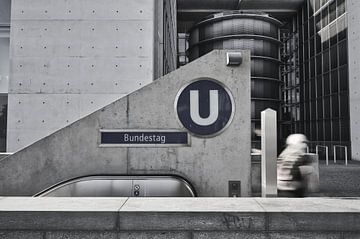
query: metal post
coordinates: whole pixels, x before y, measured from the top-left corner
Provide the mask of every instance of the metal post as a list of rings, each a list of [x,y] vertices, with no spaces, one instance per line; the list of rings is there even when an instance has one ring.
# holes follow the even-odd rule
[[[277,120],[276,111],[271,109],[267,109],[261,112],[261,164],[262,186],[262,197],[277,197]]]
[[[328,163],[329,159],[329,148],[326,146],[325,145],[326,149],[326,160]]]
[[[326,158],[326,165],[329,165],[329,151],[328,146],[318,145],[316,145],[316,154],[319,155],[319,148],[325,148]]]
[[[347,167],[348,163],[347,151],[347,147],[345,145],[345,164]]]
[[[336,148],[344,148],[345,152],[345,164],[347,167],[348,163],[348,159],[347,146],[338,145],[334,145],[333,147],[334,153],[334,162],[336,162]]]

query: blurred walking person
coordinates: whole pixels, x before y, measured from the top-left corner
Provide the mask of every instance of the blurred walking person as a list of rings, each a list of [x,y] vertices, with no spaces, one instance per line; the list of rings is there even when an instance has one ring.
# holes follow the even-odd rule
[[[305,135],[301,134],[293,134],[287,137],[286,143],[286,147],[283,152],[279,155],[278,162],[277,184],[279,197],[304,197],[306,190],[306,184],[304,176],[301,172],[301,167],[307,164],[305,154],[306,154],[307,144],[308,141]]]

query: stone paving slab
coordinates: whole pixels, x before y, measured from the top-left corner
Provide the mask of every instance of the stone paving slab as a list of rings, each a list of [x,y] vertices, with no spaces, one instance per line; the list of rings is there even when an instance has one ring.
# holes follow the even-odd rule
[[[317,198],[258,198],[254,199],[263,208],[265,212],[284,212],[299,213],[297,212],[306,213],[325,213],[335,213],[356,212],[360,213],[360,198],[321,198],[315,197]]]
[[[257,235],[258,233],[293,232],[298,236],[303,232],[315,232],[319,235],[341,232],[356,236],[360,231],[360,198],[354,198],[268,198],[44,198],[10,197],[0,199],[0,231],[18,230],[63,231],[89,231],[130,232],[147,232],[158,231],[175,233],[180,231],[197,232],[204,232],[197,235],[201,238],[209,232],[241,232],[249,232],[249,235]],[[55,233],[47,235],[58,235]],[[179,237],[184,237],[182,233]],[[275,239],[278,234],[274,234]]]
[[[95,212],[117,212],[121,208],[128,198],[125,197],[121,198],[80,198],[52,197],[5,197],[0,199],[0,211],[34,211],[51,212],[49,211],[58,212],[82,212],[82,211],[86,212],[90,211]]]
[[[122,212],[263,212],[263,208],[252,198],[241,198],[241,200],[238,198],[216,198],[211,198],[143,198],[129,198],[129,199],[120,210]]]

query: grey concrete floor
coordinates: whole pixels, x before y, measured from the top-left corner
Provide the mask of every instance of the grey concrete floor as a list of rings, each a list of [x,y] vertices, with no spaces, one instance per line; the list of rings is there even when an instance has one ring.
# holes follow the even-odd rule
[[[329,165],[326,165],[325,160],[320,160],[319,168],[320,186],[320,192],[316,194],[310,196],[339,197],[360,197],[360,162],[350,160],[348,165],[346,166],[344,160],[338,161],[336,164],[330,160]]]

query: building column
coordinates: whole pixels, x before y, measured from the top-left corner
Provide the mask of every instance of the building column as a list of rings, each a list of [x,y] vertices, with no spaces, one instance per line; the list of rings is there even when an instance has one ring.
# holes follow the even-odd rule
[[[347,0],[346,3],[347,3],[348,21],[348,52],[349,80],[349,96],[350,118],[351,146],[351,154],[352,159],[360,161],[360,23],[360,0]]]

